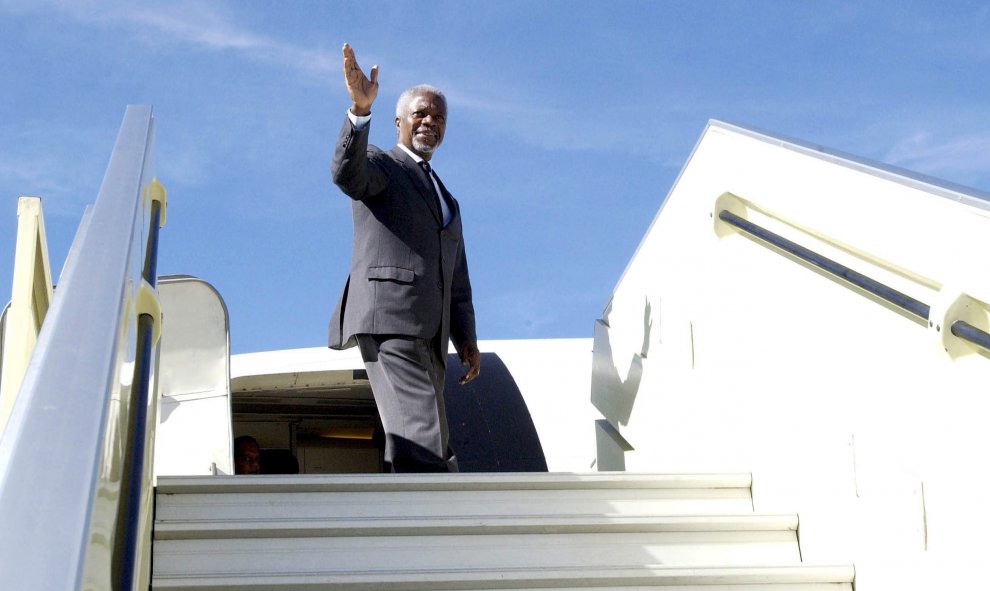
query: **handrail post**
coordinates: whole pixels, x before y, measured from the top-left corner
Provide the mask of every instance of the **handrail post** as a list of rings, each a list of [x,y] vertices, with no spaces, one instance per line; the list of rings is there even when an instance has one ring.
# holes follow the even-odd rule
[[[987,331],[990,326],[990,306],[952,287],[943,286],[937,295],[932,307],[929,323],[929,329],[937,347],[951,358],[956,358],[981,350],[990,351],[990,335]]]
[[[155,352],[161,334],[162,316],[160,299],[155,289],[157,282],[157,261],[159,230],[163,226],[166,192],[158,180],[154,179],[145,191],[147,197],[145,206],[150,212],[141,283],[135,303],[134,312],[137,318],[137,343],[131,391],[129,429],[124,454],[121,501],[117,527],[119,543],[114,549],[115,577],[123,590],[132,590],[139,579],[142,558],[139,554],[151,540],[142,539],[143,497],[149,492],[153,447],[147,445],[153,428],[148,419],[155,419],[158,400],[157,389],[152,387]]]

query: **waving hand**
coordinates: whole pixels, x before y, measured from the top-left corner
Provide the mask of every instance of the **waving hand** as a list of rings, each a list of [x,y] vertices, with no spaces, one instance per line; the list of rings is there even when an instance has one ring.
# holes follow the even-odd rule
[[[370,72],[370,80],[365,75],[358,64],[352,48],[346,42],[342,48],[343,62],[343,71],[345,79],[345,84],[352,101],[351,111],[354,115],[363,116],[370,113],[371,106],[377,96],[378,88],[378,66],[374,65]]]

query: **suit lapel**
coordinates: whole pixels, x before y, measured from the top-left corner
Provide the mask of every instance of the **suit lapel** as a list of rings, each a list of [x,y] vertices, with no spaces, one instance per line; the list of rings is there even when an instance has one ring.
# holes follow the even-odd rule
[[[441,226],[443,225],[442,220],[441,213],[438,209],[438,205],[435,193],[432,186],[432,182],[426,175],[422,168],[403,150],[397,146],[390,151],[390,153],[404,171],[410,178],[418,190],[419,194],[432,214],[436,222]]]
[[[443,194],[443,198],[446,200],[448,205],[451,209],[451,218],[452,220],[458,216],[459,206],[456,201],[448,190],[438,176],[436,180]]]

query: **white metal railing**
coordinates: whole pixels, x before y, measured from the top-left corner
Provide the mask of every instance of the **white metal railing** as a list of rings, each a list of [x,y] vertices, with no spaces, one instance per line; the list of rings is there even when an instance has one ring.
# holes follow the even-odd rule
[[[4,310],[3,321],[0,325],[0,434],[2,434],[15,398],[53,295],[53,288],[48,256],[43,212],[40,198],[23,196],[18,198],[17,214],[18,219],[11,301]]]
[[[3,378],[3,366],[5,339],[1,336],[5,334],[6,329],[7,319],[10,307],[9,301],[4,307],[0,313],[0,384],[2,384]],[[4,424],[6,423],[6,415],[3,420]],[[2,429],[0,429],[0,435],[2,435]]]
[[[6,589],[56,590],[79,589],[128,589],[147,588],[147,545],[140,542],[149,536],[151,503],[148,436],[135,422],[155,422],[155,369],[160,311],[152,282],[141,276],[148,267],[148,239],[156,236],[154,210],[164,214],[164,191],[152,178],[154,121],[151,106],[128,106],[95,205],[79,227],[0,444],[0,586]],[[136,497],[128,492],[128,481],[142,488]],[[146,400],[136,399],[143,389]]]

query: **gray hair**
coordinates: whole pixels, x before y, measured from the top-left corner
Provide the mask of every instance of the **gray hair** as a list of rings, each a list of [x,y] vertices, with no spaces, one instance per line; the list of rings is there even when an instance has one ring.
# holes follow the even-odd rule
[[[396,109],[396,117],[401,117],[405,115],[409,103],[414,96],[425,93],[434,95],[440,98],[446,106],[447,101],[443,92],[438,88],[434,86],[426,84],[421,84],[409,88],[402,92],[397,100]]]

